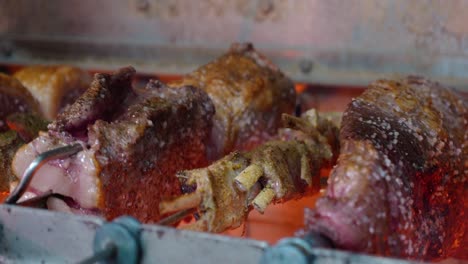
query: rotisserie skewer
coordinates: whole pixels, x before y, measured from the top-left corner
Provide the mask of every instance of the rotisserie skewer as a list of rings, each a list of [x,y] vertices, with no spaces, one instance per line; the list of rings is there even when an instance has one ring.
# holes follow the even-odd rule
[[[109,218],[124,214],[134,215],[144,222],[157,222],[161,217],[158,206],[161,198],[180,194],[180,187],[174,172],[208,165],[208,159],[216,158],[228,149],[247,148],[266,140],[277,130],[281,112],[293,112],[295,101],[294,84],[268,61],[255,51],[251,45],[235,45],[227,54],[183,79],[179,88],[174,82],[170,87],[155,81],[150,82],[145,89],[132,88],[131,81],[135,71],[131,68],[124,68],[112,75],[97,73],[90,88],[73,104],[64,110],[49,127],[49,131],[20,150],[12,164],[17,177],[22,177],[27,163],[40,153],[54,148],[79,142],[86,147],[74,158],[55,161],[44,166],[49,173],[39,173],[32,182],[31,190],[37,194],[50,189],[75,200],[75,212],[101,214]],[[216,104],[216,118],[212,118]],[[189,85],[201,85],[200,89]],[[143,184],[148,188],[140,188]]]

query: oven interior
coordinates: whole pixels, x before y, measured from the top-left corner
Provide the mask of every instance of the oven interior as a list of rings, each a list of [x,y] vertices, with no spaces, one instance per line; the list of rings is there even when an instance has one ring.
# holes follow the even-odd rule
[[[234,42],[250,42],[294,80],[304,108],[315,108],[320,111],[343,111],[350,100],[359,95],[370,82],[380,78],[410,75],[422,75],[458,89],[465,95],[468,91],[468,25],[464,19],[468,14],[468,2],[461,0],[446,2],[418,0],[414,1],[340,0],[326,1],[304,0],[292,1],[270,0],[236,0],[232,1],[214,0],[189,1],[185,0],[162,0],[80,1],[40,0],[36,1],[18,0],[1,0],[0,5],[0,71],[11,74],[27,65],[39,64],[50,65],[74,65],[94,72],[108,72],[125,65],[133,65],[139,74],[135,85],[145,84],[149,79],[158,79],[164,82],[174,80],[219,56]],[[224,235],[276,243],[282,238],[291,237],[303,226],[303,208],[313,206],[316,196],[269,207],[265,214],[251,213],[245,225]]]

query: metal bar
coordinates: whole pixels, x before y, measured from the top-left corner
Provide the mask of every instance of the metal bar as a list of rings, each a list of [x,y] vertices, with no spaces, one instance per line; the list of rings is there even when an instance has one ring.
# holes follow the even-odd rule
[[[191,208],[183,210],[182,210],[158,221],[157,225],[169,226],[178,222],[182,220],[191,214],[192,214],[197,211],[196,210],[195,208]]]
[[[378,78],[412,74],[424,75],[448,85],[457,86],[467,92],[468,46],[468,28],[462,19],[468,15],[465,1],[447,1],[441,4],[437,1],[413,0],[347,0],[325,1],[303,0],[291,1],[269,0],[255,1],[235,0],[231,1],[215,0],[196,2],[185,0],[177,1],[143,0],[113,1],[71,0],[66,2],[59,0],[3,0],[0,12],[0,63],[15,64],[70,64],[93,69],[109,70],[129,64],[135,65],[141,73],[184,74],[213,59],[225,51],[232,42],[249,41],[270,58],[295,81],[339,85],[365,85]],[[97,10],[109,10],[104,13]]]
[[[36,209],[11,205],[0,204],[0,263],[76,263],[93,254],[93,243],[96,230],[105,222],[101,218],[89,216],[80,216],[67,213],[56,212],[40,209]]]
[[[36,263],[40,262],[51,263],[77,263],[89,256],[94,256],[89,261],[101,259],[111,255],[109,251],[102,252],[98,250],[97,256],[93,254],[93,244],[97,230],[101,230],[105,223],[101,218],[68,214],[8,205],[0,205],[0,263]],[[204,263],[239,263],[254,264],[259,263],[266,250],[274,249],[265,242],[206,233],[195,232],[154,225],[142,225],[140,234],[141,256],[141,263],[169,263],[180,264],[188,262],[192,264]],[[344,251],[312,247],[306,250],[316,264],[324,263],[337,264],[346,263],[353,264],[364,263],[407,264],[422,263],[418,262],[373,256]],[[467,263],[461,260],[444,260],[444,263]],[[35,223],[30,223],[33,218]],[[281,246],[281,241],[276,247]],[[284,259],[286,263],[291,263]]]
[[[28,167],[25,172],[19,184],[10,195],[6,198],[5,203],[8,204],[15,204],[24,193],[29,185],[34,175],[40,168],[43,164],[51,160],[63,158],[74,154],[84,149],[81,144],[75,144],[62,147],[47,151],[38,155]]]
[[[78,264],[92,264],[100,262],[100,261],[109,260],[115,255],[117,251],[115,245],[114,245],[111,243],[109,243],[107,247],[104,249],[98,252],[95,252],[91,257],[87,258],[84,260],[79,262]]]

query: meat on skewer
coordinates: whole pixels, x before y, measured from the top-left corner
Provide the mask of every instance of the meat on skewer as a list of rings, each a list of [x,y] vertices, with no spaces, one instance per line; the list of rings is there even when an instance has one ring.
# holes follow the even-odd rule
[[[255,50],[252,44],[233,44],[227,53],[213,61],[199,68],[195,71],[183,77],[183,79],[169,84],[169,86],[176,86],[180,87],[188,85],[194,86],[203,90],[209,95],[215,106],[216,111],[213,121],[213,127],[208,148],[209,159],[214,161],[236,150],[248,150],[276,135],[278,128],[281,124],[281,114],[285,113],[292,114],[296,103],[294,83],[266,58]]]
[[[383,80],[373,83],[364,94],[351,102],[343,116],[340,137],[341,150],[337,165],[332,171],[325,197],[318,200],[315,209],[306,212],[306,230],[320,233],[331,239],[338,248],[390,256],[431,260],[450,257],[467,259],[467,244],[468,202],[467,198],[468,176],[468,101],[466,97],[443,87],[437,83],[418,77],[409,77],[401,80]]]
[[[152,81],[145,90],[131,89],[130,80],[134,70],[124,69],[111,76],[101,74],[96,76],[92,86],[73,104],[65,109],[49,127],[49,134],[44,134],[17,154],[14,163],[16,176],[21,177],[26,165],[41,152],[67,144],[81,142],[87,147],[73,159],[65,161],[49,162],[47,168],[60,167],[56,174],[50,172],[46,178],[40,171],[34,178],[44,177],[47,181],[33,180],[32,191],[42,192],[51,188],[64,195],[72,197],[75,202],[73,206],[85,212],[96,208],[110,218],[123,214],[133,215],[146,222],[158,221],[160,217],[158,206],[161,197],[180,194],[180,187],[174,173],[179,170],[191,169],[208,165],[206,160],[223,154],[226,149],[245,148],[266,139],[278,129],[281,112],[293,112],[295,100],[295,94],[292,82],[253,49],[252,45],[239,45],[233,47],[229,53],[184,78],[179,84],[173,82],[170,87]],[[190,85],[198,85],[203,89],[197,89]],[[214,108],[219,106],[213,119]],[[67,168],[74,165],[78,170]],[[64,173],[71,178],[62,177]]]
[[[13,162],[13,169],[17,177],[21,177],[25,169],[38,154],[57,147],[74,143],[81,143],[85,149],[74,156],[49,162],[43,165],[32,180],[29,191],[37,195],[51,190],[56,193],[70,197],[65,201],[54,198],[49,199],[49,208],[75,212],[100,214],[108,218],[112,218],[122,215],[132,215],[145,222],[153,222],[159,220],[160,216],[158,205],[162,197],[180,194],[180,186],[178,180],[173,175],[182,168],[188,169],[207,165],[205,148],[211,126],[211,118],[214,112],[214,108],[207,94],[201,90],[189,86],[172,89],[158,82],[150,82],[145,89],[133,89],[131,83],[135,70],[129,67],[117,71],[114,75],[96,74],[92,85],[77,101],[58,116],[57,120],[49,126],[49,130],[18,151]]]
[[[217,233],[240,226],[244,221],[252,208],[262,213],[270,203],[278,203],[301,197],[309,193],[317,192],[320,187],[320,169],[331,165],[333,158],[333,150],[336,149],[338,129],[336,124],[325,118],[317,115],[316,111],[311,110],[303,114],[302,119],[284,114],[283,121],[286,126],[295,130],[288,130],[283,136],[283,140],[272,140],[248,152],[234,152],[228,155],[205,168],[180,172],[178,175],[186,194],[172,200],[162,202],[160,206],[162,212],[171,212],[193,208],[198,208],[199,219],[195,223],[182,227],[187,229],[213,232]]]

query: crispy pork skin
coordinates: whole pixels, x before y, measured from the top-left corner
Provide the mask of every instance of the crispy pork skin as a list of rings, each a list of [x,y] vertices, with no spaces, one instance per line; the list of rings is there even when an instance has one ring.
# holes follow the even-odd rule
[[[14,173],[20,178],[27,165],[40,153],[58,146],[78,142],[84,146],[84,150],[72,157],[49,162],[42,167],[34,178],[29,191],[33,193],[40,193],[51,189],[56,192],[72,198],[73,204],[67,203],[72,211],[84,213],[98,213],[110,219],[125,214],[134,216],[147,223],[160,220],[159,203],[163,197],[179,194],[180,190],[178,180],[174,175],[177,170],[194,168],[207,165],[205,145],[211,130],[211,119],[214,113],[214,107],[207,94],[201,90],[189,86],[172,89],[158,82],[150,82],[145,89],[133,89],[131,83],[135,70],[129,66],[118,71],[113,75],[97,74],[90,88],[72,105],[68,108],[49,126],[49,130],[17,152],[13,164]],[[63,203],[50,202],[50,206],[58,205],[56,209],[64,208]]]
[[[218,159],[234,150],[249,150],[274,136],[281,125],[281,114],[285,113],[292,114],[294,110],[296,100],[293,82],[265,57],[256,51],[251,44],[233,44],[228,52],[222,56],[187,75],[180,81],[172,82],[169,86],[180,86],[191,85],[203,89],[212,99],[216,109],[209,147],[209,156],[210,160]]]
[[[14,77],[18,79],[28,90],[39,104],[40,106],[39,110],[43,117],[49,120],[53,120],[61,110],[78,98],[87,88],[91,80],[91,76],[85,71],[74,67],[66,66],[29,66],[23,68],[14,74]]]
[[[320,233],[330,238],[338,248],[390,256],[431,260],[448,257],[467,258],[467,238],[466,225],[468,221],[467,198],[468,153],[467,98],[434,82],[418,77],[408,77],[401,80],[383,80],[373,83],[362,95],[351,102],[344,114],[340,134],[341,151],[337,166],[332,171],[325,197],[318,200],[315,209],[306,212],[306,229]]]

